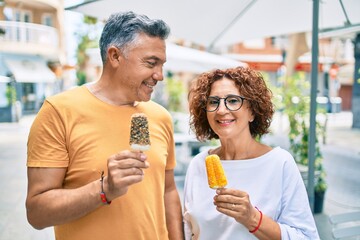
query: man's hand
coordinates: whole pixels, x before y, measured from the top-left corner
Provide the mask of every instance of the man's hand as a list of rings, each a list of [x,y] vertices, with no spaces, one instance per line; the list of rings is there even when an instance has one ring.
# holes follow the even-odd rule
[[[104,180],[104,189],[106,196],[109,201],[123,195],[127,192],[129,186],[142,181],[144,177],[144,169],[149,168],[149,163],[146,161],[147,157],[143,152],[139,151],[132,151],[126,150],[117,153],[109,157],[108,162],[108,176]]]

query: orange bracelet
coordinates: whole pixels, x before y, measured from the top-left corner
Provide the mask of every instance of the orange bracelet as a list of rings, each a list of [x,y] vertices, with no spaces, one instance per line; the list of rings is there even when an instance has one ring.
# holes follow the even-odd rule
[[[259,212],[260,213],[260,217],[259,222],[255,229],[250,231],[249,229],[250,234],[251,233],[254,233],[259,229],[262,222],[262,218],[263,216],[262,211],[261,211],[256,207],[255,207]]]

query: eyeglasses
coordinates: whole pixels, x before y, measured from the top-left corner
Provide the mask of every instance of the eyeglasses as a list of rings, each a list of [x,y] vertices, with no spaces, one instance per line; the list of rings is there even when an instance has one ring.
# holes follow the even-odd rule
[[[230,111],[236,111],[240,109],[242,107],[243,103],[243,102],[246,98],[236,95],[228,95],[228,96],[224,98],[214,97],[209,97],[206,103],[206,108],[204,109],[208,112],[213,112],[218,110],[220,104],[220,100],[223,99],[224,101],[225,107]]]

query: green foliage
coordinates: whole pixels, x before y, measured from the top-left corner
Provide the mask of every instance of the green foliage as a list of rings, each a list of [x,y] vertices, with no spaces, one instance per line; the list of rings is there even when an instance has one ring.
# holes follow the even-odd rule
[[[87,82],[86,79],[86,73],[82,71],[78,71],[76,72],[77,80],[77,85],[80,86],[86,83]]]
[[[298,73],[298,74],[284,82],[283,92],[284,100],[284,110],[288,117],[290,126],[289,136],[290,145],[290,149],[297,163],[307,166],[309,159],[308,154],[309,134],[310,104],[310,83],[305,78],[304,74]],[[323,158],[319,144],[319,137],[324,137],[325,133],[325,122],[320,119],[326,119],[326,112],[318,108],[316,122],[315,147],[315,172],[320,174],[319,175],[315,184],[315,191],[325,191],[327,187],[325,180],[326,174],[323,168],[323,163],[322,165]]]
[[[179,79],[174,79],[171,74],[166,78],[166,89],[168,96],[168,104],[167,109],[170,111],[177,112],[181,112],[181,106],[182,100],[186,90],[183,83],[184,82]]]
[[[78,78],[77,84],[80,85],[86,83],[86,79],[87,79],[85,70],[87,61],[88,59],[86,54],[86,50],[90,48],[97,48],[98,46],[98,37],[95,33],[96,31],[96,27],[97,19],[92,17],[86,16],[85,16],[83,20],[84,26],[82,29],[82,32],[78,32],[77,35],[79,39],[79,42],[76,53],[78,69],[76,74]]]
[[[98,45],[97,41],[94,39],[90,39],[88,35],[84,35],[80,37],[80,41],[78,45],[76,54],[77,58],[77,62],[79,66],[83,66],[86,62],[87,59],[86,54],[86,50],[90,48],[96,48]]]
[[[6,93],[5,94],[8,101],[8,104],[9,106],[15,103],[16,101],[16,90],[14,86],[8,85],[6,89]]]
[[[83,19],[84,23],[85,23],[89,25],[95,25],[97,22],[97,18],[89,16],[84,16],[84,21]]]

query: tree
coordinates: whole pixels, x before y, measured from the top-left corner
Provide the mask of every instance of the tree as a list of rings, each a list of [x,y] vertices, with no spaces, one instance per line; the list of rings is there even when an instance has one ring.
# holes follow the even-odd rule
[[[76,53],[77,59],[77,64],[78,68],[76,72],[77,78],[77,85],[82,85],[87,82],[86,67],[88,62],[88,58],[86,54],[86,50],[90,48],[94,48],[98,47],[98,35],[96,30],[98,26],[97,25],[97,19],[92,17],[86,16],[85,16],[83,21],[84,25],[85,26],[81,29],[84,31],[77,33],[79,40],[79,42]]]
[[[8,105],[11,106],[16,102],[16,90],[14,86],[12,84],[8,84],[6,88],[6,92],[5,94],[8,101]]]
[[[166,92],[168,96],[167,106],[164,106],[170,111],[177,112],[181,112],[183,95],[184,95],[186,90],[183,84],[183,83],[184,82],[179,79],[174,78],[173,74],[169,73],[166,79]]]
[[[290,128],[289,135],[290,149],[297,163],[306,166],[308,165],[309,126],[310,104],[310,98],[309,94],[310,84],[305,78],[304,74],[298,73],[292,77],[287,78],[283,88],[284,103],[285,107],[284,110],[288,117]],[[315,173],[316,171],[315,193],[323,193],[327,190],[327,185],[325,180],[326,174],[322,164],[323,158],[319,144],[319,137],[325,137],[326,131],[326,122],[327,120],[326,109],[318,108],[316,122],[315,156]]]

